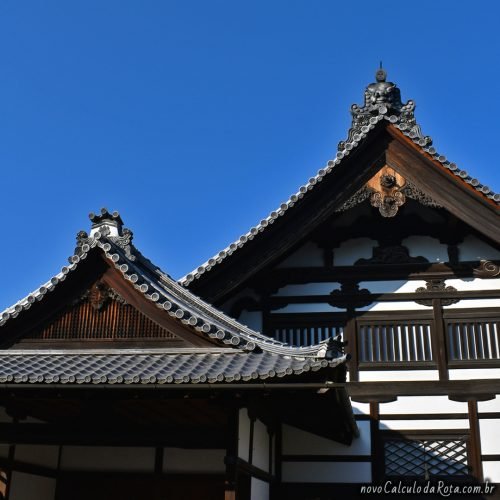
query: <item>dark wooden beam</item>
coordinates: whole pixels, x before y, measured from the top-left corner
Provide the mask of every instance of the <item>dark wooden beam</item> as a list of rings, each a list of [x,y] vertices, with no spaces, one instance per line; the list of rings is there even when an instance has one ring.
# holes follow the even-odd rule
[[[412,381],[357,382],[350,382],[346,383],[346,390],[353,400],[374,401],[384,400],[389,397],[408,396],[428,396],[445,395],[453,398],[454,396],[461,397],[469,396],[469,398],[483,396],[490,396],[489,399],[493,398],[495,394],[500,394],[500,380],[496,379],[480,379],[476,380],[470,380],[420,381],[416,382]]]

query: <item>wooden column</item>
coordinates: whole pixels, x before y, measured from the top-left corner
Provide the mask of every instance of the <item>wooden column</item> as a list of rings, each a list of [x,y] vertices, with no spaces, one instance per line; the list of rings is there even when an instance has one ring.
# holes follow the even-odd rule
[[[469,458],[472,469],[473,476],[481,483],[483,480],[483,474],[481,456],[481,449],[480,434],[478,413],[476,400],[468,400],[468,409],[470,432],[470,447]]]
[[[239,412],[237,407],[231,409],[231,414],[227,431],[226,460],[225,489],[225,493],[224,500],[236,500],[237,478],[237,467],[235,460],[238,454],[238,440],[239,418]]]
[[[384,451],[381,445],[379,434],[379,425],[380,415],[378,402],[370,402],[370,427],[371,449],[371,461],[372,483],[379,481],[383,478],[384,471],[383,470],[383,453]]]
[[[432,334],[432,343],[435,359],[438,365],[439,375],[439,380],[448,380],[449,376],[448,377],[447,357],[445,331],[442,310],[441,299],[432,299],[433,315],[433,320],[434,326]]]

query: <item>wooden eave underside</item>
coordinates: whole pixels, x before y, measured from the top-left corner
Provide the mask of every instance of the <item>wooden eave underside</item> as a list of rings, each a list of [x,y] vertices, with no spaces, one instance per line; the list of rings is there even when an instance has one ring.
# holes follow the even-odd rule
[[[448,171],[392,125],[381,122],[361,144],[315,187],[314,192],[306,195],[294,209],[287,211],[283,217],[276,219],[273,225],[244,246],[228,259],[215,266],[210,272],[204,274],[188,286],[190,290],[215,304],[219,304],[245,285],[246,281],[264,268],[269,268],[304,242],[309,235],[330,217],[382,167],[388,165],[405,177],[457,218],[470,226],[496,244],[500,244],[500,232],[498,228],[499,207],[496,203],[480,193]]]

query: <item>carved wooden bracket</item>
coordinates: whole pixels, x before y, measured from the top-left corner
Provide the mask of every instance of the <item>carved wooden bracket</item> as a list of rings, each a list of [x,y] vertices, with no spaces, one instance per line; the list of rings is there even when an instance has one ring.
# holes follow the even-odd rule
[[[479,267],[474,269],[473,272],[474,276],[485,279],[495,278],[500,276],[500,266],[490,261],[486,260],[481,260]]]
[[[368,259],[361,258],[356,261],[354,265],[373,265],[396,264],[423,263],[429,262],[426,258],[421,256],[415,257],[410,256],[407,248],[401,245],[391,245],[389,246],[384,246],[374,247],[372,251],[372,257]]]
[[[415,293],[437,293],[450,292],[452,293],[457,292],[457,289],[452,286],[446,286],[445,279],[433,279],[427,281],[425,287],[418,287],[415,291]],[[449,298],[440,300],[443,306],[448,306],[459,302],[459,299]],[[420,299],[414,301],[421,305],[428,306],[432,306],[432,299]]]
[[[370,201],[371,205],[379,209],[380,214],[384,217],[394,217],[397,213],[399,209],[405,202],[406,198],[402,191],[406,184],[406,180],[392,168],[385,166],[371,179],[367,182],[367,187],[373,191],[370,197]]]
[[[340,290],[335,290],[330,293],[330,300],[327,302],[332,306],[342,308],[359,308],[367,306],[373,303],[373,300],[370,296],[369,290],[359,288],[359,284],[354,282],[342,282]]]
[[[75,302],[75,304],[84,301],[88,301],[95,310],[101,311],[108,301],[113,300],[126,305],[126,301],[112,288],[102,281],[98,281],[93,284],[91,288],[83,293]]]

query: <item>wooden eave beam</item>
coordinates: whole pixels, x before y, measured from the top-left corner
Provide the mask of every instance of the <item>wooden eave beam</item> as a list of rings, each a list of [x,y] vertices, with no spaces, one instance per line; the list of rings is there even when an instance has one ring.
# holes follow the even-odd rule
[[[460,179],[434,159],[393,126],[388,126],[387,131],[393,140],[389,142],[386,153],[387,165],[393,168],[404,177],[416,185],[456,217],[477,230],[496,243],[500,243],[499,216],[500,210],[496,203],[488,198]]]

